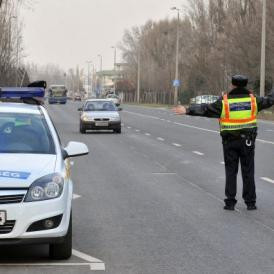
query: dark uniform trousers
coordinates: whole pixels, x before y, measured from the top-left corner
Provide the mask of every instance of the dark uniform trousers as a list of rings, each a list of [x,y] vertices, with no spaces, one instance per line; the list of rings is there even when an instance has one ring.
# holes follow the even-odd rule
[[[244,200],[247,205],[254,205],[256,202],[256,194],[254,174],[254,166],[255,144],[255,137],[251,140],[247,140],[246,138],[238,137],[240,138],[228,139],[223,137],[223,146],[225,166],[226,179],[226,183],[225,190],[226,199],[224,200],[227,205],[235,205],[237,201],[235,198],[237,190],[237,178],[239,163],[240,162],[241,166],[243,185],[243,191],[242,196]]]

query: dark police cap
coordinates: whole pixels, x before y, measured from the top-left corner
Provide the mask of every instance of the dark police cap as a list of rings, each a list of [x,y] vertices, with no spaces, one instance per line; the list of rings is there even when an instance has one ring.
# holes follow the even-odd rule
[[[245,87],[248,83],[248,78],[246,76],[242,75],[235,75],[233,76],[232,77],[232,85],[239,87]]]

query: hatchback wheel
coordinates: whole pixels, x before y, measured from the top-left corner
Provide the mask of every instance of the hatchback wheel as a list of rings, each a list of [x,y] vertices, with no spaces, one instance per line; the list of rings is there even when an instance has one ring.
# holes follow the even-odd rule
[[[80,121],[80,133],[84,134],[85,132],[86,134],[86,129],[82,123]]]
[[[50,258],[56,260],[61,260],[68,259],[71,257],[72,253],[72,213],[70,216],[70,220],[68,230],[64,240],[64,242],[56,244],[50,244],[49,251]]]

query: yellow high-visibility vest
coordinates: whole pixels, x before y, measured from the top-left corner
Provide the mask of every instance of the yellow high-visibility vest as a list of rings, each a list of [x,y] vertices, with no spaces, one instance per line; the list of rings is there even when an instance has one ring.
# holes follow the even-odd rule
[[[252,93],[248,97],[240,98],[234,98],[228,99],[228,94],[224,94],[222,102],[222,112],[220,120],[219,119],[220,125],[220,131],[229,131],[242,129],[253,128],[257,127],[257,115],[258,111],[256,99]]]

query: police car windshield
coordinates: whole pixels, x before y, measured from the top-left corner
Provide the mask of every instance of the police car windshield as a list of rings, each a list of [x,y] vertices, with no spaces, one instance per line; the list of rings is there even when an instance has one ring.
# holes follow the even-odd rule
[[[85,104],[84,111],[117,111],[117,109],[114,104],[110,101],[91,101],[93,102],[88,102]]]
[[[45,120],[41,115],[33,114],[9,113],[0,113],[0,153],[18,153],[51,154],[55,154],[54,142],[51,135]]]

